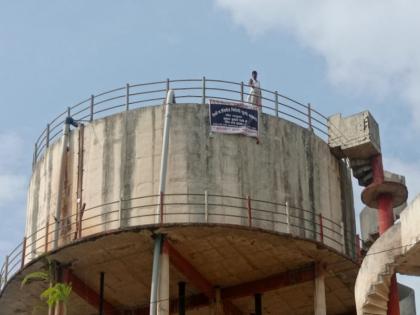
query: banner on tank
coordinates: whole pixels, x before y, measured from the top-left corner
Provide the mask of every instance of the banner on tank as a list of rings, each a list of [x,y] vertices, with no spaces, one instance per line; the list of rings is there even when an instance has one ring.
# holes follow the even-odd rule
[[[230,134],[243,134],[249,136],[258,138],[259,116],[257,107],[236,102],[229,102],[211,99],[209,101],[209,106],[210,128],[211,132],[225,133]]]

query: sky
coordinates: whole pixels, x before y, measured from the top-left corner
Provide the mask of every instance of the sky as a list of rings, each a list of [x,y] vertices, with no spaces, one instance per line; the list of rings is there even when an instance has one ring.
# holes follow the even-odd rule
[[[26,193],[31,173],[31,164],[34,142],[49,121],[66,108],[91,95],[130,83],[147,82],[169,78],[211,78],[235,81],[246,81],[252,69],[258,70],[262,86],[304,102],[310,102],[318,110],[328,116],[338,112],[345,116],[369,109],[380,125],[382,149],[385,169],[406,176],[410,201],[420,190],[420,148],[417,144],[420,133],[420,40],[418,35],[420,2],[413,0],[321,0],[315,1],[293,0],[184,0],[172,1],[110,0],[14,1],[0,0],[0,109],[3,114],[0,119],[0,216],[0,258],[4,256],[22,240],[25,222]],[[417,289],[417,309],[420,310],[420,282],[416,277],[398,277],[401,281]],[[355,187],[356,211],[361,211],[360,189]]]

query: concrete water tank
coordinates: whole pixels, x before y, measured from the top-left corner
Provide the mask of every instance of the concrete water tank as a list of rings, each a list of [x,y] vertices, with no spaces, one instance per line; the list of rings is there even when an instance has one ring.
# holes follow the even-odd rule
[[[99,276],[102,271],[105,278],[104,297],[108,310],[120,314],[140,314],[149,313],[154,263],[153,258],[157,235],[163,239],[162,255],[169,255],[169,266],[163,274],[164,258],[158,271],[168,289],[166,295],[167,305],[159,305],[161,313],[176,311],[179,300],[178,283],[186,283],[186,314],[204,314],[219,307],[227,314],[248,314],[260,306],[266,314],[313,314],[323,308],[330,314],[349,314],[354,311],[353,287],[358,265],[358,248],[355,235],[355,222],[350,171],[345,161],[333,155],[318,130],[324,130],[316,123],[323,121],[310,107],[300,110],[297,102],[280,96],[277,92],[263,91],[263,108],[260,114],[258,139],[241,135],[210,133],[208,99],[212,95],[229,100],[225,93],[238,89],[241,96],[234,99],[244,100],[243,84],[206,80],[195,102],[186,87],[175,88],[176,104],[171,104],[171,120],[169,132],[167,173],[164,192],[160,192],[160,182],[165,106],[161,106],[166,89],[145,85],[129,86],[109,92],[108,99],[102,100],[104,93],[68,110],[74,126],[69,125],[65,141],[59,123],[67,116],[67,112],[49,126],[37,146],[28,194],[27,222],[24,242],[21,246],[18,267],[8,273],[0,298],[0,314],[12,314],[18,310],[27,312],[33,308],[42,284],[29,286],[25,293],[18,289],[20,280],[26,273],[42,268],[44,255],[57,262],[62,281],[72,281],[74,288],[68,309],[68,314],[93,314],[97,311],[100,292]],[[161,93],[160,97],[144,102],[146,91]],[[303,115],[304,120],[293,119],[290,108]],[[114,100],[122,100],[114,106]]]

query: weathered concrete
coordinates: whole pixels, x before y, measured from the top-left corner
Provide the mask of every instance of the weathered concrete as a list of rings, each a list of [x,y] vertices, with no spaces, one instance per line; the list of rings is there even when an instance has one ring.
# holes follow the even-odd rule
[[[255,139],[239,135],[209,134],[207,106],[182,104],[173,106],[169,150],[169,158],[165,202],[173,203],[164,207],[165,223],[203,223],[205,219],[204,197],[190,194],[209,194],[208,223],[224,223],[248,226],[246,200],[218,196],[247,197],[277,203],[289,202],[290,208],[290,233],[303,237],[320,239],[319,213],[324,217],[323,228],[324,243],[349,255],[354,254],[354,213],[349,170],[344,163],[332,155],[328,145],[308,130],[284,120],[262,114],[260,125],[260,144],[256,143]],[[159,168],[161,157],[163,112],[161,107],[149,107],[122,113],[95,121],[84,128],[83,202],[87,204],[83,220],[82,237],[108,230],[154,223],[156,206],[158,200]],[[44,252],[45,230],[36,231],[45,227],[48,217],[51,224],[54,220],[52,211],[56,204],[58,169],[60,155],[58,143],[54,143],[46,152],[44,157],[38,161],[30,185],[26,234],[29,238],[28,247],[34,253],[28,260]],[[60,241],[61,246],[71,241],[75,232],[75,222],[77,205],[78,135],[74,130],[70,135],[64,201],[61,213],[74,216],[61,222]],[[281,232],[287,232],[284,206],[256,201],[252,206],[252,225],[256,227]],[[344,249],[340,238],[342,220],[346,231]],[[186,194],[174,196],[169,194]]]
[[[334,152],[338,155],[342,155],[351,159],[366,159],[378,154],[381,152],[380,141],[379,128],[377,123],[373,117],[368,111],[366,111],[343,118],[340,113],[329,117],[329,143]]]
[[[326,315],[327,313],[326,299],[325,290],[325,272],[324,267],[321,263],[316,266],[316,276],[314,282],[315,282],[314,289],[314,314],[317,315]]]
[[[392,275],[396,272],[409,275],[420,276],[420,254],[420,231],[418,227],[420,223],[420,194],[400,213],[400,221],[389,229],[375,241],[369,250],[362,264],[356,281],[355,294],[357,310],[358,314],[386,314],[386,308],[389,291],[390,280]]]
[[[328,314],[339,315],[354,312],[354,300],[353,291],[358,265],[332,250],[324,246],[282,234],[252,230],[243,227],[221,226],[196,224],[187,226],[183,225],[166,226],[160,229],[152,228],[141,228],[136,230],[103,235],[99,237],[86,238],[61,249],[50,257],[71,269],[73,273],[89,287],[99,293],[99,272],[106,272],[105,300],[122,312],[143,309],[149,305],[154,241],[152,237],[153,233],[163,233],[180,254],[186,259],[215,287],[225,289],[285,272],[321,260],[326,263],[325,284],[326,303]],[[288,315],[293,314],[314,315],[314,281],[306,282],[264,292],[263,307],[265,315]],[[23,291],[20,287],[20,282],[26,273],[40,269],[40,263],[29,267],[12,279],[0,298],[0,315],[30,314],[39,302],[40,287],[38,282],[28,285]],[[178,285],[180,281],[187,282],[187,298],[202,293],[171,264],[170,269],[170,297],[172,301],[178,298]],[[99,313],[77,294],[72,294],[68,309],[68,315],[78,315],[83,314],[94,315]],[[251,295],[231,300],[232,304],[245,314],[253,313],[255,298]],[[186,314],[209,315],[209,307],[204,305],[190,310]],[[41,311],[36,315],[46,314]]]

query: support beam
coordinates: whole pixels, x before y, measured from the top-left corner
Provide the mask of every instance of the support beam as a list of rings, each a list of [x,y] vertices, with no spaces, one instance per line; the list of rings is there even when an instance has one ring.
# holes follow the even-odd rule
[[[152,276],[151,283],[150,306],[150,315],[156,315],[157,313],[158,288],[159,281],[160,261],[162,249],[163,237],[160,233],[159,235],[157,235],[154,241],[154,252],[153,257]]]
[[[321,264],[317,264],[316,267],[316,273],[314,289],[314,315],[327,315],[326,306],[325,283],[325,269],[323,265]]]
[[[157,315],[169,315],[170,309],[170,289],[169,258],[168,253],[164,248],[161,254],[160,262],[159,283],[158,293]]]
[[[100,281],[99,286],[100,290],[99,295],[99,315],[104,315],[104,279],[105,275],[104,272],[100,272]]]
[[[74,275],[70,269],[64,269],[64,274],[63,280],[68,283],[71,283],[72,288],[72,292],[73,292],[83,299],[89,304],[99,310],[100,302],[100,297],[98,293],[97,293],[80,279],[75,275]],[[104,314],[107,315],[114,315],[118,314],[116,309],[113,305],[108,302],[104,300],[103,304]]]
[[[262,295],[259,293],[258,293],[254,295],[254,297],[255,315],[262,315]]]
[[[214,300],[215,296],[215,291],[212,284],[190,263],[166,240],[164,242],[164,249],[169,255],[170,263],[190,281],[191,285],[198,289],[200,291],[204,293],[209,299]]]
[[[257,293],[262,293],[285,287],[310,281],[313,281],[315,277],[314,267],[312,263],[309,265],[304,267],[296,270],[291,270],[275,275],[262,279],[245,283],[228,288],[222,289],[222,299],[234,299],[253,295]]]
[[[179,315],[185,315],[185,299],[186,283],[184,282],[179,282],[178,285],[178,309]]]

